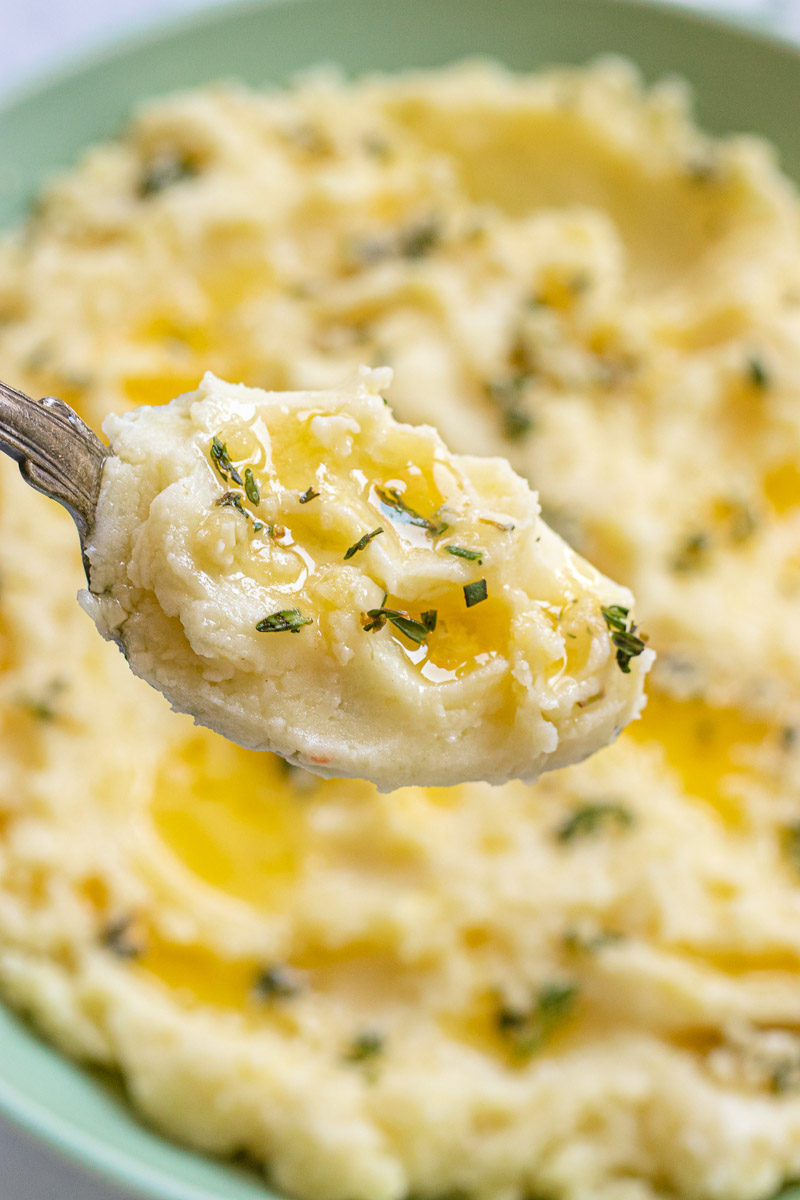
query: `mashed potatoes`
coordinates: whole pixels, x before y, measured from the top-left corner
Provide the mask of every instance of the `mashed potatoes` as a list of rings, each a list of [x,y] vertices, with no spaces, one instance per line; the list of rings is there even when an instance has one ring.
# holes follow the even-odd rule
[[[709,143],[691,125],[677,84],[643,92],[630,70],[617,63],[521,79],[481,65],[344,87],[323,78],[270,97],[220,87],[159,102],[143,111],[121,141],[95,150],[54,185],[0,262],[0,358],[5,379],[73,401],[91,421],[195,388],[206,365],[221,377],[277,389],[312,389],[347,380],[360,362],[394,367],[392,406],[399,419],[432,421],[457,452],[508,455],[538,486],[547,518],[603,569],[632,587],[658,658],[646,713],[607,750],[534,786],[406,788],[385,796],[363,782],[317,779],[195,729],[127,668],[73,601],[82,580],[70,520],[5,468],[2,480],[0,967],[3,994],[71,1055],[120,1068],[136,1106],[164,1131],[201,1148],[265,1161],[275,1186],[311,1200],[552,1196],[564,1200],[764,1200],[800,1170],[800,637],[800,203],[764,146],[748,139]]]
[[[629,616],[631,596],[581,560],[541,521],[535,496],[504,460],[451,455],[432,428],[401,425],[390,414],[385,396],[392,372],[363,368],[359,380],[340,390],[270,393],[205,377],[199,389],[160,408],[145,407],[105,423],[115,456],[107,461],[90,546],[91,588],[82,601],[106,637],[117,641],[134,671],[167,695],[174,707],[249,749],[272,750],[318,774],[367,778],[385,790],[410,784],[448,785],[476,778],[499,784],[516,777],[532,781],[546,769],[577,762],[610,741],[643,705],[642,679],[652,659]]]

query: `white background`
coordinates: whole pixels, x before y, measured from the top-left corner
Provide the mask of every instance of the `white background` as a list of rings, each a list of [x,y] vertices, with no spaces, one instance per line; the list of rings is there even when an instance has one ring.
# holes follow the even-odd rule
[[[209,4],[214,0],[0,0],[0,53],[2,57],[1,90],[57,60],[134,26]],[[0,1200],[124,1200],[129,1196],[86,1174],[9,1127],[0,1124]],[[675,0],[686,5],[755,18],[800,40],[800,0]]]

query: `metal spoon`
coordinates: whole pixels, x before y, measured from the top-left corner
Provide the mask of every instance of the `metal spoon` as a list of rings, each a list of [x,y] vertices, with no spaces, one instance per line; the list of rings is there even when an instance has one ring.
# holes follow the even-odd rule
[[[89,426],[62,400],[49,396],[36,400],[0,381],[0,449],[17,461],[22,477],[35,489],[64,506],[73,518],[79,534],[85,573],[89,581],[89,563],[84,550],[93,529],[104,461],[113,453],[99,439]]]

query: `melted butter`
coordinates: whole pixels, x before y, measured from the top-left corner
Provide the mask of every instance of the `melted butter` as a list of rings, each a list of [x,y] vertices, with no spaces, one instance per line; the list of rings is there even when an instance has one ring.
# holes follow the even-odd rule
[[[151,933],[147,936],[145,952],[135,961],[137,970],[180,994],[182,998],[214,1006],[242,1009],[248,1004],[258,972],[258,963],[238,960],[226,961],[200,945],[187,945],[168,942]]]
[[[157,406],[168,403],[177,396],[197,388],[201,372],[190,374],[161,374],[130,376],[122,381],[122,389],[126,398],[132,406],[150,405]]]
[[[508,652],[510,615],[505,602],[490,595],[482,602],[467,609],[462,586],[453,584],[444,594],[412,604],[390,593],[384,607],[405,612],[417,620],[422,610],[435,609],[437,613],[437,626],[429,635],[425,644],[417,645],[389,622],[385,628],[392,639],[402,648],[408,659],[418,665],[423,676],[435,683],[461,677],[498,656],[506,656]]]
[[[733,778],[753,770],[746,765],[747,754],[762,743],[772,732],[765,723],[751,719],[735,708],[713,708],[700,699],[677,700],[651,689],[642,719],[628,727],[623,736],[640,742],[660,744],[668,764],[679,776],[686,793],[711,805],[725,821],[735,825],[741,824],[745,816],[743,804],[732,788]]]
[[[800,506],[800,466],[793,461],[788,461],[774,468],[764,477],[764,495],[775,512],[780,515],[790,510]]]
[[[257,907],[273,909],[298,875],[305,824],[303,806],[290,782],[289,772],[277,756],[245,750],[208,731],[197,730],[178,752],[165,759],[158,776],[150,814],[158,834],[182,864],[206,883]]]

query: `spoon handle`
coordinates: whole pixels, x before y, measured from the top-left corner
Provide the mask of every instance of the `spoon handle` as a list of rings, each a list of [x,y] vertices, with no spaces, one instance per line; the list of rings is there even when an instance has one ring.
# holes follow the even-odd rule
[[[0,381],[0,448],[18,463],[22,476],[33,487],[64,506],[70,513],[78,529],[82,547],[93,526],[104,461],[111,453],[82,419],[60,399],[49,397],[36,400]]]

